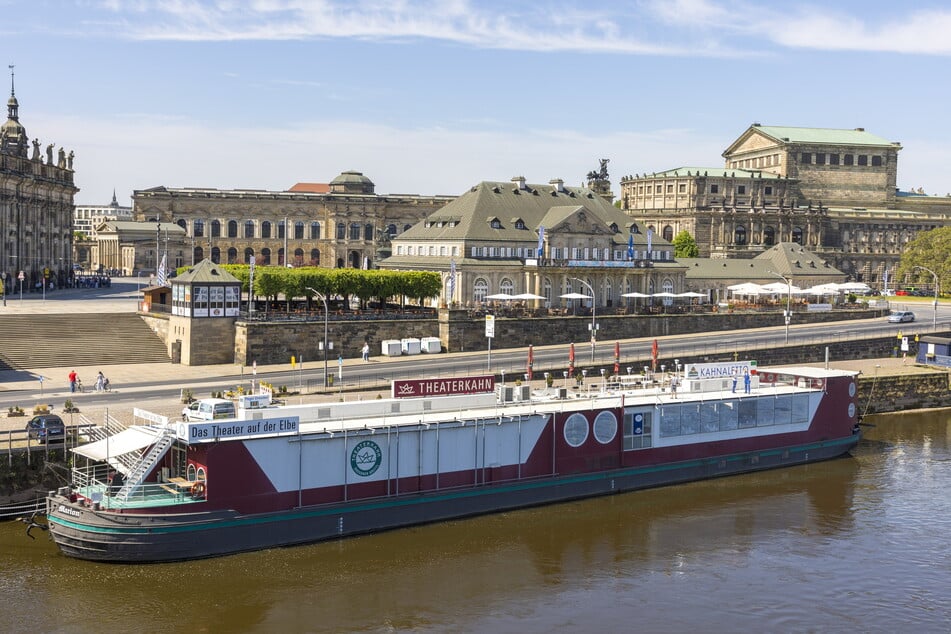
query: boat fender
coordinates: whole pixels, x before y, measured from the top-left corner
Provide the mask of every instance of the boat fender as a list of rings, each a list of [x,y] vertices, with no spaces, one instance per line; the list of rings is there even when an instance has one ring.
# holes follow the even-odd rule
[[[196,482],[191,488],[191,493],[194,498],[204,498],[206,488],[204,482]]]

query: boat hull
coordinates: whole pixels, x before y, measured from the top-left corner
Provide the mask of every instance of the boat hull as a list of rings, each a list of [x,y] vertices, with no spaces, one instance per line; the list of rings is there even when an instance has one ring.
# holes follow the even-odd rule
[[[421,493],[386,496],[265,513],[245,514],[230,510],[145,514],[95,509],[58,494],[47,499],[50,534],[65,555],[88,560],[129,563],[164,562],[219,556],[249,551],[302,544],[451,519],[724,476],[826,460],[847,454],[860,441],[857,430],[851,436],[791,446],[772,448],[685,461],[566,475],[555,475]]]

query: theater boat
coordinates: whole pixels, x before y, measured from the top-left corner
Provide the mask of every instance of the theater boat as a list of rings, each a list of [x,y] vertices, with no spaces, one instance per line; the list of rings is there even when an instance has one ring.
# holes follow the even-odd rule
[[[830,459],[847,453],[859,440],[855,372],[792,366],[758,371],[754,363],[687,364],[675,390],[652,374],[636,375],[570,389],[555,386],[534,392],[529,385],[497,384],[493,376],[393,381],[391,398],[240,410],[236,419],[180,423],[136,409],[137,424],[75,449],[72,484],[49,494],[46,511],[50,533],[63,554],[81,559],[116,562],[154,562],[192,559],[306,543],[455,518]]]

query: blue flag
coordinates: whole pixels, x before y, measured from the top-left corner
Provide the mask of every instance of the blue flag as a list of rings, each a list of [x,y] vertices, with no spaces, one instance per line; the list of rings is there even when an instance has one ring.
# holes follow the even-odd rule
[[[653,231],[650,229],[648,229],[647,234],[647,259],[653,259],[651,254],[652,250],[652,239]]]
[[[448,284],[448,295],[449,295],[447,303],[451,304],[454,300],[455,291],[456,271],[456,265],[454,259],[450,259],[450,270]]]
[[[627,255],[629,260],[634,260],[634,243],[633,234],[629,234],[628,247],[628,251]]]
[[[543,257],[544,239],[545,228],[543,226],[539,226],[538,233],[539,234],[537,250],[537,257]]]

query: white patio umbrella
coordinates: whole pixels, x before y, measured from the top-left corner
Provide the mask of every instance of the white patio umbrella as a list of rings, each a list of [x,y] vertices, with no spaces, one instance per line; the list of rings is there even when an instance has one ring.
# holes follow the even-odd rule
[[[484,298],[490,300],[511,300],[515,297],[506,293],[496,293],[498,294],[489,295]]]
[[[572,293],[563,294],[558,297],[566,299],[591,299],[591,297],[583,294],[579,293],[572,292]]]
[[[836,284],[840,290],[847,291],[867,292],[872,289],[865,283],[851,282],[846,283]]]
[[[802,289],[794,285],[788,285],[782,282],[774,282],[760,286],[765,292],[773,294],[802,294]]]
[[[753,283],[747,282],[726,287],[730,291],[735,295],[757,295],[767,293],[760,285]]]
[[[544,299],[546,297],[531,293],[522,293],[517,295],[512,296],[512,299],[519,300],[539,300]]]
[[[631,292],[622,294],[622,297],[635,298],[644,298],[649,297],[652,295],[638,292]]]
[[[814,295],[836,295],[840,293],[839,285],[835,283],[827,283],[818,285],[805,289],[804,288],[804,293]]]
[[[680,297],[685,297],[698,298],[708,296],[704,293],[694,292],[689,292],[680,293],[675,296]]]

